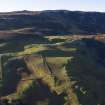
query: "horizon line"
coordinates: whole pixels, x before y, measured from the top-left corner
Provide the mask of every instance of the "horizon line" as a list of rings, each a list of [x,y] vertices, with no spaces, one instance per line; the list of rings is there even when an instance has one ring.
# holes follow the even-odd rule
[[[105,11],[101,11],[89,10],[76,10],[62,9],[50,9],[36,10],[32,10],[26,9],[23,9],[19,10],[14,10],[4,11],[0,11],[0,13],[5,13],[18,12],[26,11],[29,12],[27,11],[31,12],[35,12],[48,11],[67,11],[80,12],[92,12],[105,13]]]

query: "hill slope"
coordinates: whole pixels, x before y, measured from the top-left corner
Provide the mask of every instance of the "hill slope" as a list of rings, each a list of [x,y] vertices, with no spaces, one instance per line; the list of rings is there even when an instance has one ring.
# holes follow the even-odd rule
[[[21,101],[26,104],[34,105],[89,105],[104,105],[105,103],[104,99],[105,95],[104,92],[105,84],[104,86],[105,72],[105,58],[104,54],[105,50],[105,43],[103,42],[92,39],[82,39],[80,40],[68,41],[62,42],[58,44],[41,44],[43,45],[35,44],[31,45],[22,51],[12,52],[8,53],[4,55],[1,55],[1,61],[0,59],[1,67],[1,85],[0,90],[1,99],[4,100],[9,100],[9,102],[13,104],[13,103],[17,105],[17,102],[21,102]]]
[[[72,12],[74,11],[58,10],[51,10],[53,11],[47,10],[49,11],[34,11],[36,12],[28,11],[21,11],[6,13],[0,13],[0,30],[12,30],[16,31],[18,29],[17,31],[21,32],[29,32],[39,34],[49,34],[47,35],[54,34],[74,34],[98,34],[96,33],[104,34],[105,32],[105,13],[91,12],[82,12],[78,11]]]
[[[35,11],[37,12],[29,11],[21,11],[6,13],[0,13],[0,104],[3,105],[5,104],[10,105],[71,105],[105,105],[105,81],[104,83],[105,77],[105,35],[89,35],[92,34],[105,34],[105,13],[89,12],[85,12],[75,11],[75,12],[63,10],[55,10],[51,11]],[[77,35],[72,35],[76,33]],[[84,34],[80,36],[79,34]]]

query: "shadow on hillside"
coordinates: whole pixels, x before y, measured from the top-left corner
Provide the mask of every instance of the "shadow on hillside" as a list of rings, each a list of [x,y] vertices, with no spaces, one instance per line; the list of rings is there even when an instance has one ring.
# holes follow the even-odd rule
[[[20,33],[19,35],[7,40],[2,41],[2,44],[4,41],[5,45],[1,47],[0,48],[0,53],[8,53],[13,52],[11,53],[15,52],[24,51],[24,46],[26,46],[32,44],[41,44],[50,43],[47,38],[41,37],[43,36],[33,35],[29,35],[31,34],[26,35],[22,34],[22,36]]]
[[[22,77],[22,73],[26,73],[26,74],[30,75],[30,71],[26,68],[26,65],[23,60],[17,59],[9,61],[8,62],[4,68],[3,75],[3,88],[2,93],[3,91],[3,96],[5,96],[12,93],[16,92],[16,91],[18,84]]]
[[[77,95],[81,105],[105,105],[105,69],[103,64],[101,64],[98,62],[97,61],[98,58],[102,58],[99,55],[103,54],[103,51],[105,51],[105,47],[102,47],[102,43],[100,47],[98,45],[100,44],[96,44],[99,42],[92,41],[88,41],[87,43],[86,41],[86,48],[85,50],[77,48],[79,53],[81,54],[77,55],[73,55],[75,56],[70,60],[68,60],[68,62],[66,66],[67,71],[70,78],[72,82],[76,82],[73,85],[73,87]],[[99,50],[98,48],[103,48]],[[94,48],[94,52],[93,50]]]
[[[64,97],[67,95],[63,93],[62,93],[59,95],[58,96],[55,92],[51,92],[50,88],[45,84],[43,82],[41,79],[37,79],[34,83],[33,81],[33,86],[29,86],[31,87],[24,93],[25,97],[23,97],[23,101],[24,101],[28,104],[33,105],[35,103],[36,104],[38,102],[43,101],[47,99],[48,99],[49,103],[48,101],[48,105],[64,105],[65,102]]]
[[[59,49],[53,50],[54,49],[50,50],[46,50],[35,53],[36,54],[37,54],[48,57],[68,57],[74,55],[74,52],[68,51],[63,51]]]
[[[43,83],[41,79],[37,79],[37,80],[33,82],[32,86],[22,93],[22,97],[23,96],[21,100],[11,100],[11,103],[7,103],[10,101],[8,99],[4,99],[4,101],[2,100],[0,105],[5,105],[3,104],[8,105],[20,105],[21,102],[21,105],[35,105],[33,104],[37,105],[38,102],[43,102],[43,105],[46,99],[48,100],[48,105],[64,105],[65,101],[64,97],[67,95],[64,93],[60,93],[62,94],[58,95],[54,92],[51,91],[49,87],[45,84]]]

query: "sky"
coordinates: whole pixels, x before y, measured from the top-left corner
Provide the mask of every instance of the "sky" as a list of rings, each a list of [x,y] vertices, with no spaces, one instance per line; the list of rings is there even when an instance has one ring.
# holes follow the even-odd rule
[[[28,10],[34,11],[47,10],[57,10],[55,9],[59,10],[62,9],[60,10],[65,10],[80,11],[94,11],[105,12],[105,0],[0,0],[0,12],[8,12],[13,11]]]

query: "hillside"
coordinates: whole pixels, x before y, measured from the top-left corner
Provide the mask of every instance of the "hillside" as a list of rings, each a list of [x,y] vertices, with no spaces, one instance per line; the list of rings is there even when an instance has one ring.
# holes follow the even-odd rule
[[[12,12],[4,13],[0,13],[0,30],[11,30],[17,32],[17,31],[20,32],[32,33],[40,35],[44,35],[45,34],[50,35],[54,35],[58,34],[62,35],[73,34],[105,34],[105,13],[91,12],[72,11],[62,10],[49,10],[45,11],[22,11]]]
[[[19,11],[4,13],[0,13],[0,105],[105,105],[105,60],[105,13],[91,12],[72,11],[60,10],[48,10],[46,11]]]
[[[39,37],[38,39],[33,41],[32,39],[28,38],[23,38],[25,41],[18,39],[17,38],[14,42],[14,38],[4,42],[0,42],[0,48],[1,46],[0,55],[0,94],[1,104],[4,103],[8,102],[9,105],[15,104],[16,105],[20,104],[25,105],[29,104],[32,105],[104,105],[105,103],[104,98],[105,96],[104,91],[105,85],[104,87],[105,67],[105,58],[104,54],[105,50],[105,45],[104,41],[96,40],[92,38],[84,38],[77,40],[71,39],[71,37],[70,36],[62,37],[48,36],[50,37],[44,38],[48,40],[41,40]],[[22,46],[17,44],[18,43],[22,43]],[[28,41],[31,43],[26,43]]]

